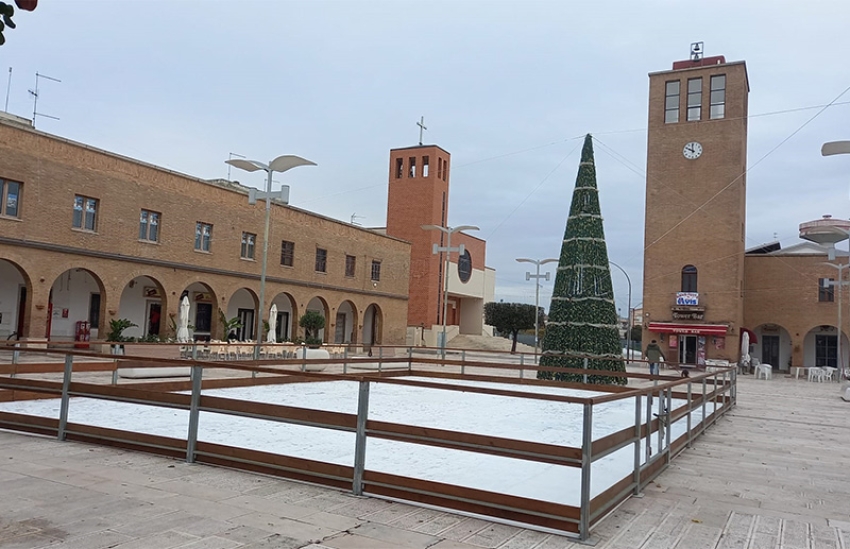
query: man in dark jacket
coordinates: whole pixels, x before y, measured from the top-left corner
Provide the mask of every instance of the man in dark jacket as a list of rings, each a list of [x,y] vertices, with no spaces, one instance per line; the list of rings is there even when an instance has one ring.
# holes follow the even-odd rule
[[[646,347],[645,356],[649,364],[650,375],[659,375],[659,362],[666,361],[661,349],[657,344],[656,340],[652,340],[650,344]]]

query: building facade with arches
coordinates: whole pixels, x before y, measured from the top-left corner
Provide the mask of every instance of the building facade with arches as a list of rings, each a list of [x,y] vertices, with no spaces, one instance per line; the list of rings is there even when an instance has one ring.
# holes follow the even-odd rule
[[[320,337],[327,343],[403,344],[406,336],[410,243],[281,203],[272,204],[265,311],[258,312],[264,207],[248,205],[247,187],[224,180],[203,180],[38,131],[25,120],[5,114],[0,117],[0,340],[72,341],[78,338],[82,323],[89,323],[90,339],[105,339],[110,320],[127,319],[136,325],[124,331],[125,336],[154,339],[174,337],[179,303],[184,295],[190,300],[190,333],[195,340],[221,339],[230,335],[224,330],[234,318],[242,322],[233,335],[242,340],[257,339],[257,316],[267,321],[271,304],[277,305],[276,339],[283,341],[304,337],[297,320],[309,309],[321,313],[327,321]]]

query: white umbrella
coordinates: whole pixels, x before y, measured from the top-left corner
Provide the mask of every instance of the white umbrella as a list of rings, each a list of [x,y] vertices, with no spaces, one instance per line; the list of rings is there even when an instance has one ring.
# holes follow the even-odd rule
[[[750,340],[748,332],[742,330],[741,341],[741,356],[740,360],[742,365],[749,369],[749,365],[751,360],[749,353],[749,348]]]
[[[269,328],[266,340],[267,343],[276,343],[276,334],[277,312],[277,308],[276,304],[272,304],[270,311],[269,323]]]
[[[188,343],[190,340],[189,329],[188,331],[190,303],[187,296],[184,296],[181,301],[179,309],[178,319],[177,321],[178,327],[176,337],[178,343]]]

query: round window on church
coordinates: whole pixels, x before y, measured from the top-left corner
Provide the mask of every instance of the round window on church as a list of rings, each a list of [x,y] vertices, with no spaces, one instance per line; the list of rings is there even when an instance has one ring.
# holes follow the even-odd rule
[[[458,262],[458,275],[462,283],[466,283],[470,280],[472,272],[472,261],[470,253],[468,250],[465,250],[463,254],[459,257]]]

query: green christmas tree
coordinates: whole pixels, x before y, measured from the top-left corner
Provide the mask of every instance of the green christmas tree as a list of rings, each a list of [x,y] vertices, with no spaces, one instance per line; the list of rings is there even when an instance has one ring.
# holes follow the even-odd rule
[[[625,366],[622,360],[613,291],[598,194],[592,142],[592,136],[588,134],[585,140],[560,256],[540,362],[544,367],[584,368],[584,356],[589,356],[588,369],[625,372]],[[584,377],[580,374],[541,372],[537,378],[581,383]],[[600,384],[626,384],[627,378],[589,375],[587,382]]]

